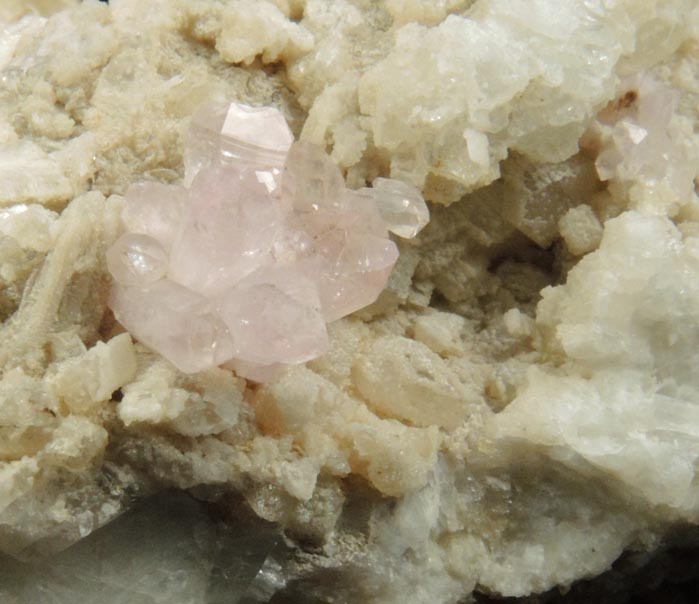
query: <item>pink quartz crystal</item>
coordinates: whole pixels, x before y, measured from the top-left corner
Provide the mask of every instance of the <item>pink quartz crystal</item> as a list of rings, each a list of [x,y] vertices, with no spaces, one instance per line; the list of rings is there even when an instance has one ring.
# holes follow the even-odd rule
[[[373,188],[347,190],[340,170],[321,148],[305,143],[295,143],[282,114],[272,107],[256,108],[234,103],[226,106],[206,105],[195,114],[185,146],[185,187],[149,182],[133,184],[127,192],[122,217],[126,231],[107,252],[107,265],[115,281],[109,303],[117,318],[139,341],[162,354],[181,370],[192,373],[222,364],[251,379],[263,382],[286,365],[308,361],[322,354],[328,347],[326,324],[371,304],[382,291],[399,254],[387,231],[403,237],[414,237],[430,218],[420,192],[403,182],[378,178]]]
[[[682,202],[694,196],[694,180],[697,174],[697,150],[681,144],[682,136],[679,123],[673,122],[680,95],[674,90],[666,87],[645,74],[629,76],[621,83],[619,99],[601,112],[591,130],[592,136],[599,138],[601,148],[595,164],[600,179],[640,183],[650,191],[657,191],[658,195],[668,200],[674,199]]]

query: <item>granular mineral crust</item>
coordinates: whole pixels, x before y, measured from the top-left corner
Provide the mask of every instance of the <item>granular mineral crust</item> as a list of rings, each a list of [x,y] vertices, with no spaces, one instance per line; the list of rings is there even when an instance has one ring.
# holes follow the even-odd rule
[[[536,595],[605,573],[618,558],[642,557],[699,520],[696,466],[699,458],[699,207],[695,189],[699,152],[699,10],[693,0],[381,0],[110,0],[8,0],[0,8],[0,551],[16,558],[40,560],[25,585],[60,551],[79,541],[152,492],[172,487],[229,510],[242,505],[280,529],[286,554],[271,548],[247,594],[258,602],[303,594],[309,601],[429,604]],[[304,211],[313,228],[344,231],[316,256],[379,267],[381,279],[335,283],[344,303],[323,306],[316,272],[294,272],[303,229],[285,227]],[[191,334],[206,345],[238,320],[237,350],[211,346],[205,363],[183,366],[145,333]],[[256,203],[235,219],[217,214],[207,225],[226,251],[192,244],[202,233],[180,228],[189,212],[204,212],[238,186]],[[202,593],[219,563],[172,555],[162,565],[188,563],[179,594]],[[267,240],[283,271],[246,254],[281,214],[286,238]],[[169,531],[164,518],[162,541],[207,549],[225,543],[186,530]],[[353,202],[320,217],[313,206],[341,195]],[[200,298],[219,296],[221,282],[233,294],[214,314]],[[128,584],[130,575],[106,567],[99,581]],[[293,325],[278,312],[289,299],[299,302]],[[296,209],[278,213],[276,191]],[[278,348],[280,329],[299,346]],[[55,563],[72,574],[69,551]],[[247,319],[265,319],[253,330],[243,330]],[[0,594],[17,587],[0,576]],[[256,129],[254,116],[271,120]]]

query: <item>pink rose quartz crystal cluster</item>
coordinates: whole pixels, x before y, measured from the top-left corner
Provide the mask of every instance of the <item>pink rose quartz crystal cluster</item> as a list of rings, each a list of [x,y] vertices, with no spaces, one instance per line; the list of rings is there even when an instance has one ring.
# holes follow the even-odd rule
[[[339,168],[320,147],[295,141],[282,113],[272,107],[258,108],[233,103],[229,106],[206,105],[194,116],[185,147],[185,186],[148,182],[134,183],[127,191],[122,217],[126,232],[109,249],[106,262],[115,282],[109,303],[117,318],[139,341],[162,354],[183,372],[195,372],[222,364],[253,380],[263,381],[281,366],[308,361],[322,354],[328,347],[326,324],[371,304],[381,292],[398,257],[397,247],[387,234],[389,230],[401,237],[413,237],[429,220],[428,208],[418,190],[402,182],[378,177],[371,188],[348,190]]]

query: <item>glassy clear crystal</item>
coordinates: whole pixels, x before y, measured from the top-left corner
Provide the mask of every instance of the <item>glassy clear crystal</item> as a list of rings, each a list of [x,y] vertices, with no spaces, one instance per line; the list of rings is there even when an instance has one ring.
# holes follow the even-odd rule
[[[170,249],[174,240],[185,213],[188,201],[187,191],[183,187],[155,182],[141,182],[131,185],[125,198],[122,219],[127,231],[134,233],[146,235],[158,241],[166,251]]]
[[[202,106],[193,116],[189,134],[185,143],[185,184],[190,184],[198,172],[205,167],[220,165],[236,165],[249,164],[268,167],[279,177],[287,153],[293,141],[293,136],[282,114],[272,107],[254,107],[235,103],[229,104],[209,103]]]
[[[401,181],[381,177],[374,180],[372,192],[380,213],[386,224],[387,229],[402,238],[413,238],[429,223],[429,211],[421,194],[415,187]]]
[[[307,143],[297,143],[292,146],[286,159],[285,184],[291,191],[294,209],[299,212],[317,212],[332,207],[338,200],[345,188],[343,179],[340,169],[322,149],[315,145]]]
[[[110,271],[119,282],[128,285],[145,287],[163,278],[167,270],[168,257],[166,252],[156,240],[148,236],[135,233],[125,233],[110,248],[107,254],[107,264]]]

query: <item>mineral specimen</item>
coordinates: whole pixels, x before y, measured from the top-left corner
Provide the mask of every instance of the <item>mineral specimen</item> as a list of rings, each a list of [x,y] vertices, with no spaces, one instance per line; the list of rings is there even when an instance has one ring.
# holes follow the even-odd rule
[[[239,374],[259,380],[273,366],[310,361],[328,348],[326,324],[373,303],[385,285],[399,252],[387,235],[387,229],[402,237],[412,238],[428,223],[429,213],[420,193],[409,184],[378,177],[373,188],[347,190],[340,170],[321,149],[309,143],[295,143],[283,115],[277,110],[233,103],[228,107],[205,106],[194,118],[185,156],[187,189],[178,186],[143,182],[128,189],[122,216],[127,230],[106,253],[109,269],[116,282],[109,302],[118,320],[141,341],[159,352],[184,372],[194,372],[228,362]]]
[[[14,557],[49,556],[32,568],[2,563],[0,600],[120,601],[231,602],[238,592],[225,581],[204,596],[208,576],[234,573],[238,547],[221,544],[232,565],[219,564],[208,538],[162,504],[145,531],[127,532],[126,543],[90,534],[156,488],[187,490],[226,513],[243,506],[283,530],[290,556],[269,555],[251,585],[252,601],[443,604],[518,597],[556,602],[576,581],[612,570],[612,584],[632,554],[641,557],[698,521],[699,203],[694,189],[699,143],[699,6],[692,0],[310,0],[1,0],[0,15],[0,551]],[[362,213],[380,189],[382,202],[372,212],[393,234],[411,234],[425,217],[401,185],[387,176],[415,185],[430,202],[430,222],[413,241],[394,240],[401,253],[377,302],[324,326],[328,352],[270,377],[274,366],[236,359],[238,369],[267,382],[256,385],[219,366],[187,374],[124,331],[107,306],[112,281],[105,253],[133,223],[115,250],[126,293],[138,293],[147,328],[172,335],[184,353],[222,332],[231,313],[273,317],[265,332],[275,331],[279,294],[261,286],[272,277],[301,301],[321,305],[321,288],[304,287],[294,266],[303,237],[281,242],[266,255],[239,256],[246,246],[275,239],[266,228],[255,241],[227,237],[228,256],[191,243],[207,239],[187,222],[209,208],[193,190],[217,204],[229,198],[209,192],[218,180],[254,191],[208,229],[218,235],[232,224],[258,228],[267,211],[298,235],[349,219],[341,207],[315,212],[317,197],[348,188]],[[240,283],[265,295],[260,304],[235,288],[225,316],[209,306],[219,284],[249,270]],[[238,322],[240,342],[257,355],[261,341]],[[230,100],[269,110],[228,112]],[[341,183],[320,151],[326,150],[345,178]],[[223,345],[207,352],[213,364],[226,357]],[[238,177],[257,162],[261,179]],[[179,279],[170,272],[177,247]],[[253,127],[266,112],[267,128]],[[350,281],[345,294],[362,293]]]

